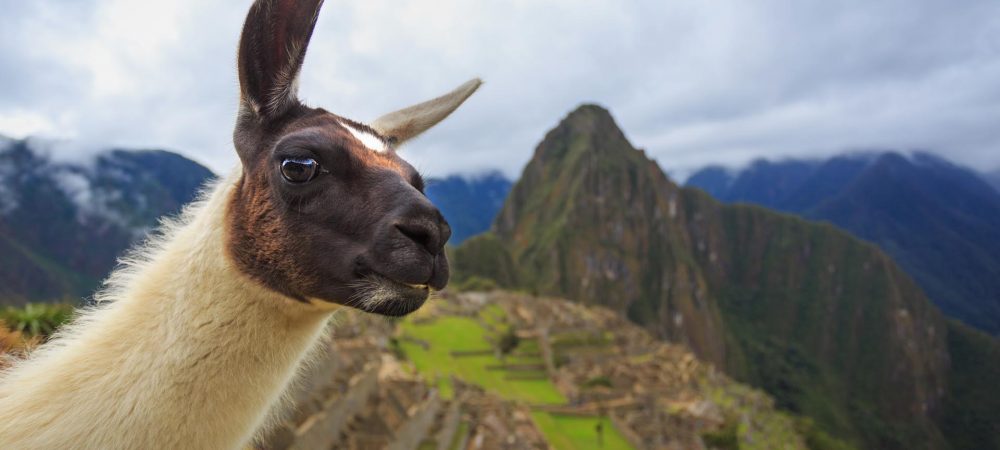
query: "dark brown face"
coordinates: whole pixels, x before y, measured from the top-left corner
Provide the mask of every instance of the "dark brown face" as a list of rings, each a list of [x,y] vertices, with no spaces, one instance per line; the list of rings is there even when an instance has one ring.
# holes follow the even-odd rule
[[[262,0],[253,4],[242,34],[239,55],[241,107],[233,139],[243,165],[243,174],[227,215],[229,229],[227,247],[238,268],[272,290],[303,301],[319,300],[351,306],[374,313],[394,316],[406,314],[421,306],[432,290],[441,289],[448,283],[448,263],[443,249],[451,233],[448,224],[423,193],[422,177],[388,143],[404,141],[444,118],[478,87],[478,81],[463,90],[386,116],[375,122],[378,130],[299,103],[295,95],[295,83],[321,2],[316,0]]]
[[[245,163],[243,180],[230,208],[230,250],[241,269],[271,288],[294,298],[316,298],[386,315],[405,315],[422,305],[431,289],[442,289],[448,281],[448,264],[443,248],[451,233],[447,222],[422,192],[424,184],[419,174],[396,154],[375,131],[318,109],[297,107],[276,130],[254,130],[253,121],[241,121],[236,139],[239,153],[253,156]]]

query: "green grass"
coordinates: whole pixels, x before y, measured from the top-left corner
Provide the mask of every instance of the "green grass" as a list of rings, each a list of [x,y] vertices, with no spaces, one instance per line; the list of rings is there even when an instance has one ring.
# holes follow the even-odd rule
[[[543,359],[539,356],[526,356],[515,354],[506,355],[504,361],[508,364],[544,364]]]
[[[507,399],[523,401],[534,404],[562,404],[566,401],[549,380],[505,380],[506,371],[498,370],[487,370],[486,366],[501,363],[493,355],[453,357],[449,352],[456,351],[481,350],[491,348],[491,344],[487,341],[485,332],[476,320],[463,317],[444,317],[428,323],[417,324],[406,320],[400,325],[404,335],[427,342],[430,346],[426,350],[417,343],[402,341],[399,346],[420,372],[432,377],[439,376],[438,386],[443,397],[450,398],[452,392],[449,380],[452,375],[478,385]]]
[[[529,354],[540,354],[540,347],[538,346],[538,342],[536,338],[529,338],[527,339],[522,339],[517,348],[513,352],[514,355]]]
[[[543,412],[533,412],[532,417],[552,447],[558,450],[577,450],[598,449],[602,450],[629,449],[633,448],[617,431],[608,419],[604,418],[571,416],[554,414]],[[599,421],[603,425],[603,445],[599,445],[597,437],[596,425]]]
[[[519,373],[500,370],[486,370],[486,366],[501,363],[493,355],[452,357],[451,352],[489,349],[493,346],[487,339],[489,332],[474,318],[449,316],[422,323],[405,321],[400,324],[402,334],[430,344],[427,349],[412,341],[400,340],[400,348],[421,373],[432,378],[437,377],[438,387],[443,398],[450,398],[454,395],[449,377],[454,376],[467,382],[475,384],[508,400],[522,401],[531,404],[566,404],[566,399],[548,379],[534,380],[505,380],[505,375]],[[531,416],[550,444],[556,449],[628,449],[632,448],[607,419],[558,415],[545,412],[533,412]],[[541,357],[516,355],[519,352],[538,352],[537,341],[526,340],[506,359],[507,363],[542,363]],[[484,309],[483,316],[487,324],[499,322],[501,310],[497,307]],[[598,446],[595,426],[600,420],[603,424],[603,446]]]
[[[503,309],[499,305],[491,304],[484,307],[480,313],[480,316],[484,323],[494,330],[503,328],[506,319],[506,315]]]

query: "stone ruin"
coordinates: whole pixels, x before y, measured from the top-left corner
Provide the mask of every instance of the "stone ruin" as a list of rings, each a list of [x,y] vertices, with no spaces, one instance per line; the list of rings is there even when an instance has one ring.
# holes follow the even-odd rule
[[[343,313],[331,331],[332,338],[319,361],[305,375],[292,398],[293,412],[256,444],[256,448],[273,450],[296,449],[542,449],[550,447],[531,417],[532,411],[587,417],[607,417],[621,435],[636,449],[706,449],[703,436],[737,422],[743,440],[774,432],[773,423],[764,424],[756,420],[757,412],[773,413],[773,402],[766,395],[738,385],[679,345],[662,342],[614,312],[600,307],[589,307],[562,300],[499,292],[446,295],[424,314],[407,320],[426,321],[449,315],[477,318],[483,327],[496,333],[498,324],[482,321],[481,310],[489,305],[500,305],[504,314],[504,326],[512,326],[520,340],[537,342],[537,355],[544,363],[530,369],[548,378],[569,401],[565,404],[530,405],[507,401],[477,386],[453,378],[451,399],[441,398],[435,380],[427,380],[397,358],[388,344],[395,334],[393,321],[352,312]],[[793,438],[783,448],[805,448],[792,431]],[[792,426],[779,420],[779,428]]]

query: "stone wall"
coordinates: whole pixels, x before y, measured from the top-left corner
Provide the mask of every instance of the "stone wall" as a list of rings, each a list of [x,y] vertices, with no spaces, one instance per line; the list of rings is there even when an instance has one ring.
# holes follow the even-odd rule
[[[393,442],[388,447],[389,450],[415,450],[427,436],[439,410],[442,403],[436,394],[432,394],[401,427],[395,430]]]
[[[372,364],[365,370],[353,378],[345,395],[331,398],[325,405],[324,409],[309,417],[296,431],[293,443],[288,448],[297,450],[330,449],[344,431],[349,420],[359,413],[376,393],[378,389],[378,364]]]

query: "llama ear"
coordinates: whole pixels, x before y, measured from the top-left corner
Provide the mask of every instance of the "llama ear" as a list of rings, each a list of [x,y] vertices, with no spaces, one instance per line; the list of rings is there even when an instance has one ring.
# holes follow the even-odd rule
[[[478,77],[463,84],[454,90],[442,96],[385,115],[377,119],[371,124],[372,128],[395,144],[400,144],[415,137],[438,123],[448,116],[479,88],[482,82]]]
[[[249,11],[242,31],[238,53],[238,71],[241,93],[241,107],[247,109],[264,120],[280,116],[297,102],[297,79],[323,0],[256,0]]]

